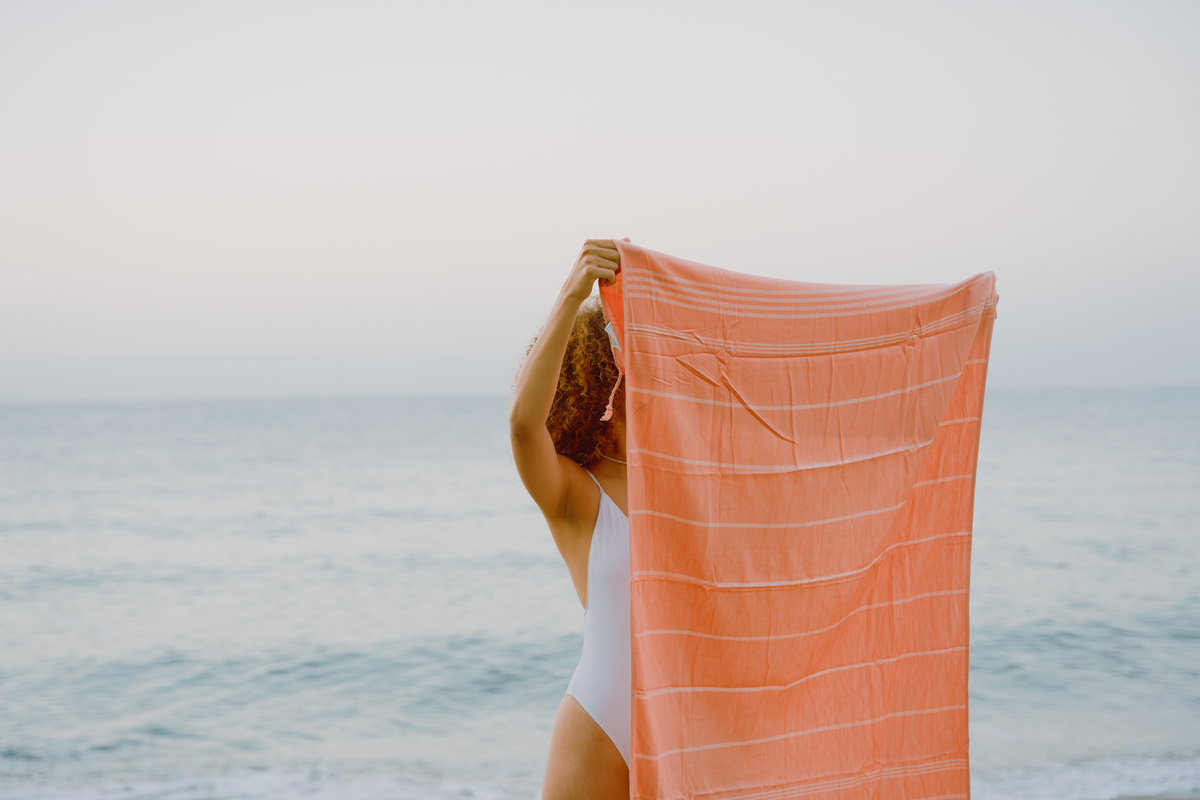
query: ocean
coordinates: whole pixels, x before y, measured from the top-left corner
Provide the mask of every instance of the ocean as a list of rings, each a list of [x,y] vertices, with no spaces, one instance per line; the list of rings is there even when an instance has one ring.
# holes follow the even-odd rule
[[[199,800],[537,798],[554,713],[582,649],[582,609],[543,520],[511,465],[504,397],[0,404],[0,798],[23,800]],[[1136,389],[987,388],[976,495],[971,586],[970,751],[975,800],[1110,800],[1123,796],[1200,796],[1200,387]]]

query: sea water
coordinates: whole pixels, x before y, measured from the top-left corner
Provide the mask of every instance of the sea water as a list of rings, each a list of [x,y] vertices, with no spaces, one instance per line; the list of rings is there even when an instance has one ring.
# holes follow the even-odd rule
[[[0,405],[0,797],[27,800],[165,800],[537,798],[553,716],[581,651],[582,609],[545,524],[518,480],[509,451],[505,397]],[[1141,389],[988,389],[976,494],[971,586],[970,745],[973,796],[978,800],[1109,800],[1121,795],[1200,794],[1200,387]]]

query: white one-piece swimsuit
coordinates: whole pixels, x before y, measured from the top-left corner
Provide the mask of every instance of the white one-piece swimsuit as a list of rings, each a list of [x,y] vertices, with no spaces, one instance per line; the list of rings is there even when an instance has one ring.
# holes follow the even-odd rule
[[[573,696],[613,742],[628,765],[630,756],[631,686],[629,520],[600,486],[600,506],[591,540],[587,568],[587,584],[584,617],[584,638],[581,658],[565,693]]]

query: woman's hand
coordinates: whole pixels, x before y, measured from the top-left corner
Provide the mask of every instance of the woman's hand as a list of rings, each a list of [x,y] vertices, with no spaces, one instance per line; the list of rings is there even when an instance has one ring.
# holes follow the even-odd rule
[[[590,296],[594,282],[600,280],[605,285],[612,285],[620,265],[620,255],[613,240],[607,239],[587,239],[563,289],[564,298],[581,303]]]

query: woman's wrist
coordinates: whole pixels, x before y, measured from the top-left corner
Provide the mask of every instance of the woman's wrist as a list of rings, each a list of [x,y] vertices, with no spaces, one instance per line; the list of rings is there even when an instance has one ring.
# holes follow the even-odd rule
[[[582,291],[576,287],[572,287],[569,283],[564,285],[559,295],[557,303],[559,305],[567,307],[573,312],[577,312],[578,310],[591,294],[591,286],[587,287],[587,291]]]

